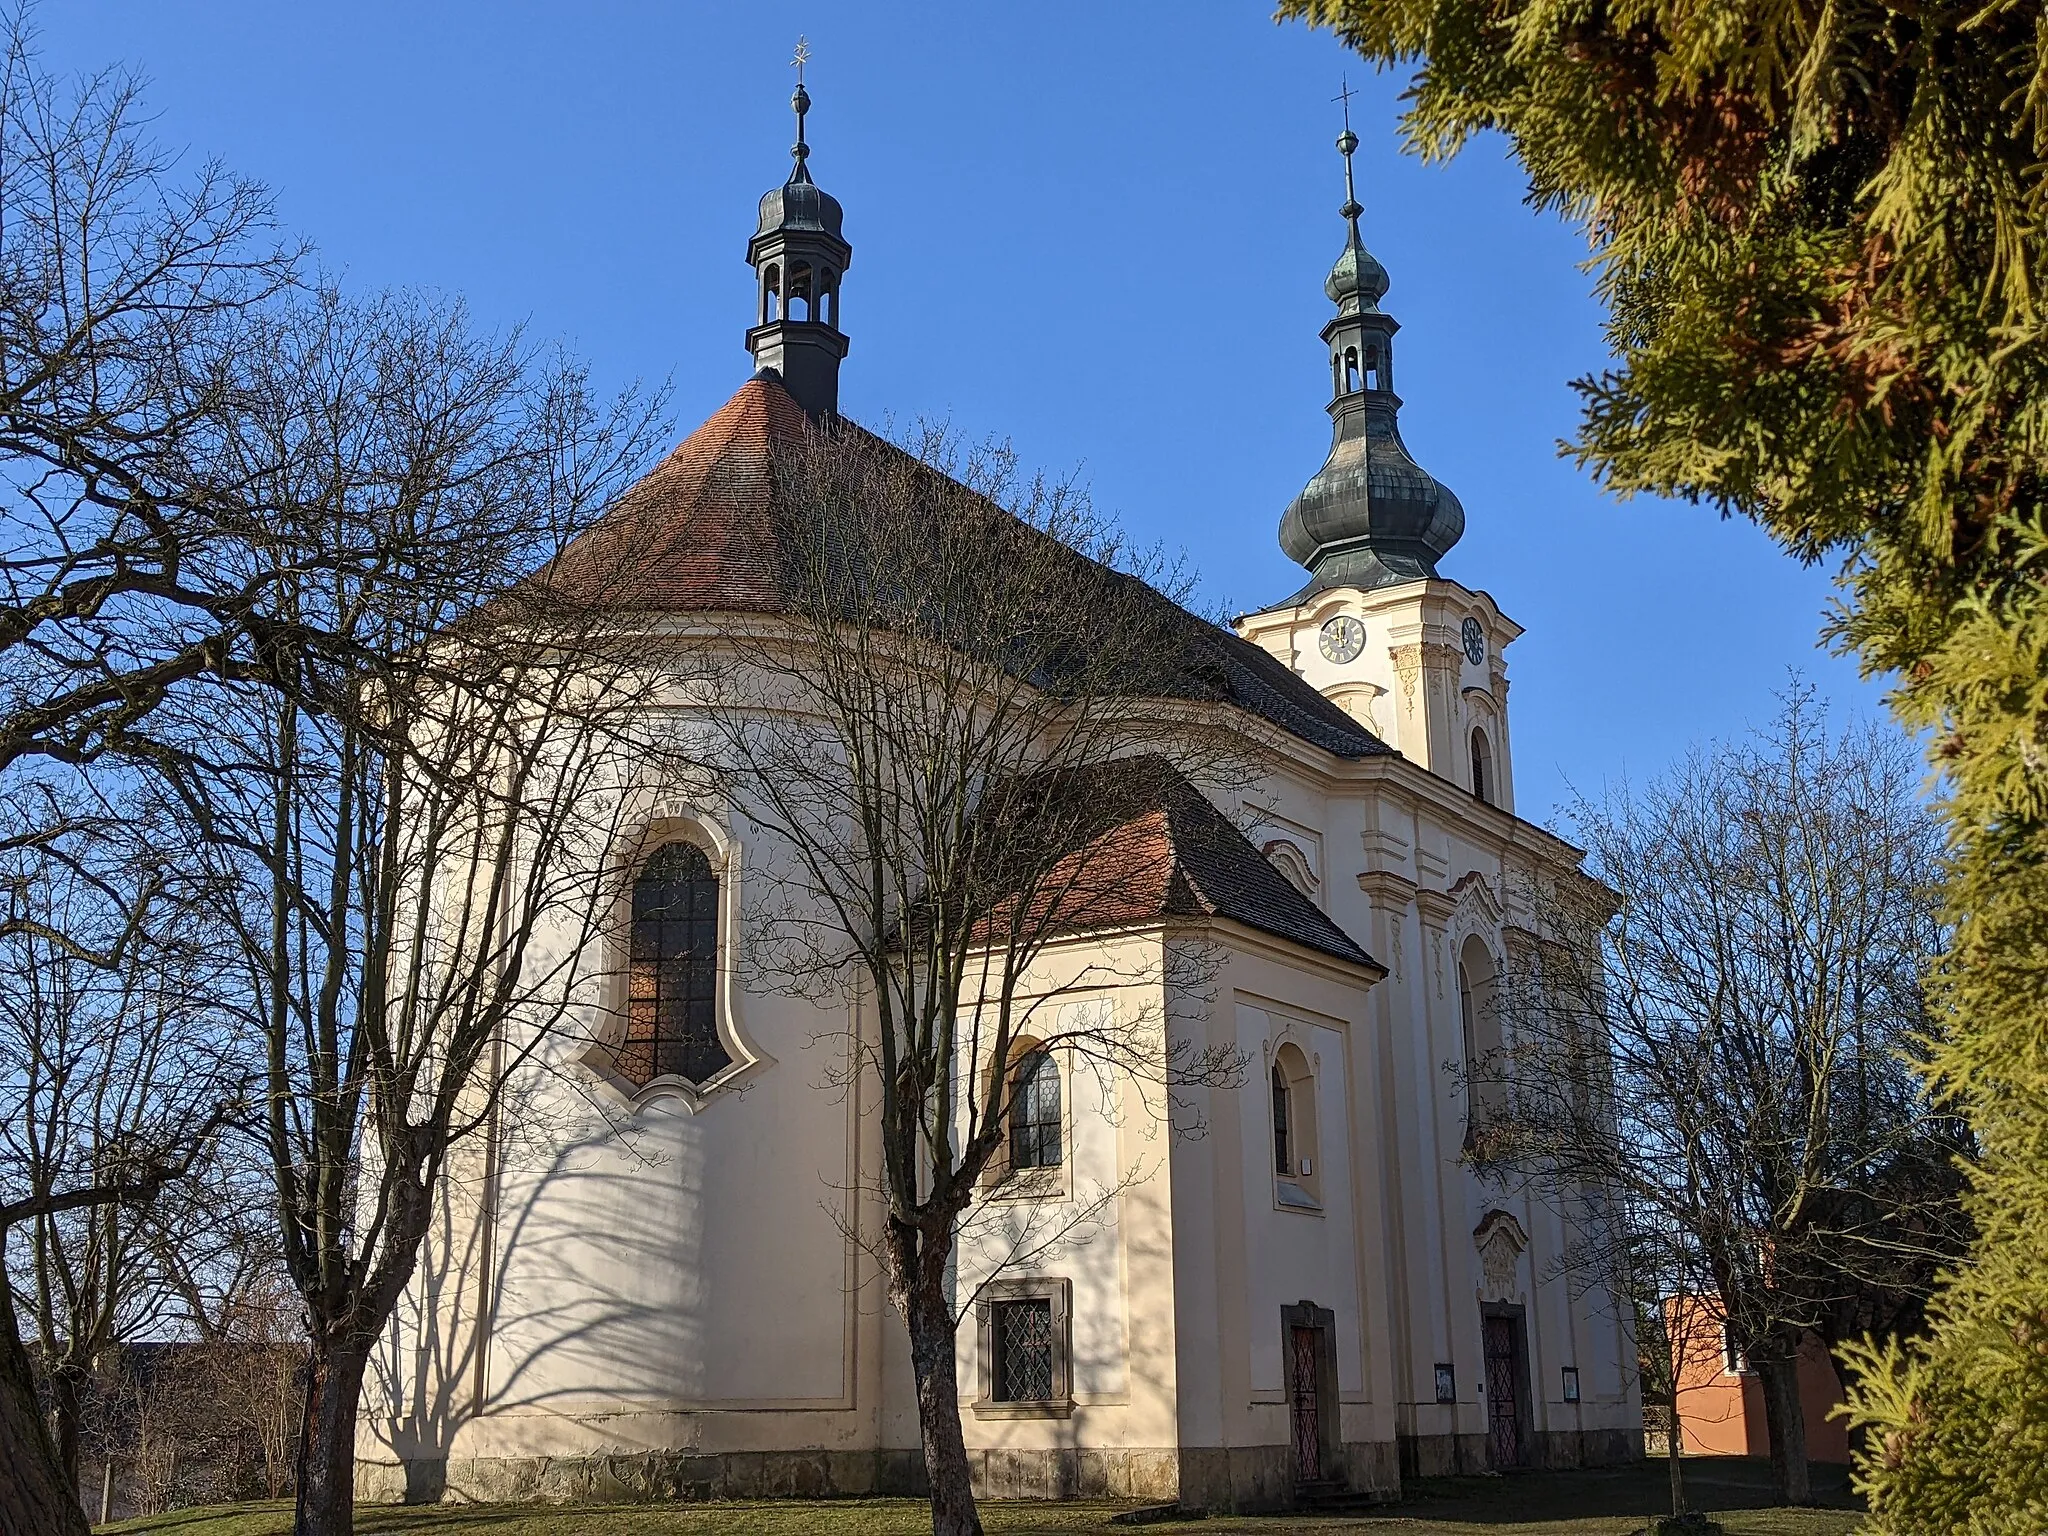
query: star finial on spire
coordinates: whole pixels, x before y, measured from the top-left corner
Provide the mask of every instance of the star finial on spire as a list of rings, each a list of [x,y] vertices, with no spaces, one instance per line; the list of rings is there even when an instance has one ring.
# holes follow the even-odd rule
[[[1349,123],[1349,101],[1356,93],[1348,85],[1348,78],[1340,77],[1341,90],[1332,100],[1342,103],[1343,131],[1336,142],[1345,162],[1346,199],[1339,213],[1350,222],[1353,241],[1359,240],[1358,220],[1363,210],[1355,195],[1353,156],[1358,144],[1358,140]]]
[[[804,72],[810,53],[805,37],[800,35],[791,62],[799,77],[791,100],[796,116],[796,141],[792,149],[794,164],[790,178],[793,182],[810,180],[805,163],[808,157],[808,148],[805,138],[805,116],[811,102],[804,84]]]

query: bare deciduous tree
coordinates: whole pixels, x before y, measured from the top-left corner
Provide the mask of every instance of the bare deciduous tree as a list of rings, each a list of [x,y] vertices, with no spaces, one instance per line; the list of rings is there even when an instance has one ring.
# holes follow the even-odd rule
[[[774,467],[780,613],[713,624],[683,683],[709,730],[704,753],[727,800],[758,834],[746,963],[754,984],[812,998],[861,997],[865,1023],[849,1068],[877,1084],[882,1156],[874,1198],[883,1215],[878,1254],[909,1339],[935,1533],[979,1532],[959,1414],[954,1335],[967,1305],[955,1271],[961,1233],[1003,1156],[1017,1078],[1008,1068],[1020,1040],[1154,1087],[1159,1113],[1175,1082],[1234,1082],[1243,1066],[1233,1053],[1196,1053],[1155,1009],[1060,1010],[1063,995],[1140,981],[1106,946],[1077,978],[1053,979],[1051,951],[1078,932],[1170,923],[1171,839],[1156,818],[1194,781],[1242,783],[1248,757],[1210,712],[1225,696],[1217,635],[1147,582],[1174,580],[1160,561],[1124,546],[1073,488],[1020,478],[1007,450],[960,451],[940,430],[924,430],[908,451],[833,421],[786,442]]]
[[[276,240],[266,192],[211,163],[175,177],[176,157],[144,136],[135,78],[112,70],[68,89],[39,67],[26,14],[16,7],[0,23],[0,499],[7,535],[0,580],[0,768],[32,755],[79,763],[121,742],[169,692],[225,671],[263,672],[268,655],[257,642],[275,622],[267,576],[236,557],[274,532],[220,481],[211,449],[222,413],[233,409],[227,384],[247,316],[294,283],[299,253]]]
[[[1931,1027],[1920,980],[1943,941],[1932,885],[1944,850],[1939,829],[1916,794],[1921,773],[1907,741],[1875,724],[1834,732],[1806,689],[1794,686],[1769,730],[1749,741],[1696,751],[1663,779],[1576,804],[1571,819],[1597,882],[1533,892],[1539,935],[1515,947],[1497,999],[1503,1043],[1475,1068],[1473,1160],[1493,1176],[1533,1181],[1581,1233],[1577,1263],[1609,1271],[1624,1262],[1634,1236],[1651,1231],[1698,1290],[1761,1380],[1780,1495],[1792,1503],[1812,1499],[1795,1369],[1808,1337],[1834,1338],[1845,1314],[1876,1322],[1880,1292],[1902,1319],[1961,1239],[1953,1162],[1967,1143],[1912,1069]]]
[[[147,1205],[200,1157],[236,1099],[236,1078],[206,988],[213,969],[203,895],[168,869],[126,806],[69,803],[17,778],[2,811],[13,834],[0,836],[0,1214],[0,1326],[10,1418],[25,1408],[31,1425],[18,1424],[8,1519],[78,1525],[77,1477],[82,1404],[101,1353],[152,1325],[159,1294],[151,1282]],[[17,1318],[24,1308],[33,1325],[53,1410],[54,1438],[43,1440]],[[44,1506],[57,1497],[69,1507],[60,1513]]]
[[[358,1400],[370,1351],[412,1275],[449,1151],[489,1122],[502,1084],[568,1013],[594,933],[609,915],[604,882],[622,803],[617,788],[654,750],[638,737],[627,659],[610,644],[600,609],[571,607],[531,575],[639,464],[656,419],[631,395],[600,409],[573,368],[542,364],[517,342],[475,338],[460,316],[405,297],[352,303],[331,295],[264,328],[262,350],[245,357],[241,455],[252,497],[334,523],[333,544],[378,547],[381,560],[339,576],[286,554],[277,600],[300,630],[343,637],[344,665],[309,647],[293,659],[308,681],[296,691],[226,682],[158,733],[168,746],[151,761],[211,874],[237,893],[227,907],[240,962],[236,997],[264,1082],[264,1120],[254,1129],[269,1171],[284,1266],[304,1305],[310,1355],[295,1484],[299,1533],[344,1533],[351,1527]]]

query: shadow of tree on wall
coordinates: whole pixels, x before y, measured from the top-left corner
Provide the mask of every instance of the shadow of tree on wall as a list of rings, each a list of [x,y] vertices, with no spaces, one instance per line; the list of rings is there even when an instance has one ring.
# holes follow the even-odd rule
[[[615,1435],[599,1422],[588,1438],[594,1457],[692,1453],[690,1414],[734,1405],[732,1398],[835,1400],[854,1391],[842,1345],[852,1274],[848,1246],[818,1197],[845,1146],[845,1105],[803,1086],[819,1117],[809,1128],[776,1123],[751,1090],[725,1095],[693,1114],[679,1099],[658,1096],[631,1109],[566,1085],[583,1042],[564,1038],[556,1061],[507,1094],[506,1126],[496,1139],[496,1165],[486,1166],[482,1149],[441,1182],[440,1211],[405,1303],[381,1342],[365,1397],[366,1460],[401,1463],[378,1493],[416,1503],[504,1490],[466,1488],[467,1471],[449,1466],[450,1450],[472,1419],[502,1417],[506,1427],[484,1454],[540,1462],[550,1456],[549,1435],[522,1434],[519,1419],[622,1420]],[[773,1277],[754,1276],[745,1263],[723,1262],[778,1227],[787,1237]],[[825,1161],[815,1182],[787,1188],[788,1161],[768,1155],[775,1145]],[[801,1295],[808,1305],[796,1310],[763,1291]],[[592,1487],[590,1495],[632,1497],[639,1489]]]

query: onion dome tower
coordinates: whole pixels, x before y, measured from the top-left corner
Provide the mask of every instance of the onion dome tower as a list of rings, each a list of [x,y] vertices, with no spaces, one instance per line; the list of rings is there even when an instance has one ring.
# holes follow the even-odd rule
[[[1324,286],[1338,313],[1320,332],[1331,356],[1333,440],[1327,461],[1285,511],[1278,532],[1283,551],[1310,570],[1313,580],[1293,601],[1333,587],[1380,588],[1437,576],[1436,563],[1462,535],[1465,514],[1456,495],[1415,463],[1401,439],[1396,418],[1401,402],[1393,387],[1393,338],[1399,323],[1378,307],[1390,284],[1385,269],[1365,248],[1358,226],[1362,208],[1355,195],[1352,158],[1359,141],[1347,125],[1336,143],[1345,161],[1347,241]]]
[[[839,367],[850,345],[840,328],[840,281],[850,262],[851,247],[842,235],[842,205],[814,183],[808,170],[804,120],[811,103],[801,75],[807,52],[800,44],[797,57],[798,81],[792,100],[797,127],[792,168],[784,184],[761,197],[757,232],[748,243],[747,258],[757,273],[757,319],[744,338],[759,371],[772,370],[799,405],[814,418],[837,413]]]

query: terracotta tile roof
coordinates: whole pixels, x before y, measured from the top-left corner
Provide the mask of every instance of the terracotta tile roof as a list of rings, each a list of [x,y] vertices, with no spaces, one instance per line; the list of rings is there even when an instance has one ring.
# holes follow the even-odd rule
[[[774,612],[784,610],[775,468],[778,444],[796,441],[809,420],[775,377],[757,375],[558,557],[546,579],[577,598],[640,611]],[[1222,627],[1175,608],[1185,638],[1170,697],[1234,705],[1340,757],[1361,757],[1394,751],[1270,654]],[[900,452],[850,422],[841,427],[887,452]]]
[[[1071,847],[1053,847],[1054,862],[1029,857],[1023,862],[1036,877],[1030,918],[1057,931],[1084,931],[1178,920],[1228,919],[1345,961],[1383,972],[1384,968],[1294,886],[1197,787],[1161,756],[1149,754],[1115,759],[1080,770],[1036,775],[1017,786],[1023,803],[1010,799],[1004,815],[1029,828],[1033,803],[1046,807],[1052,837]],[[996,924],[1006,924],[1018,911],[998,904]]]
[[[757,377],[750,380],[612,507],[601,521],[566,548],[549,571],[550,582],[585,599],[601,598],[623,608],[650,611],[777,611],[783,606],[772,466],[777,442],[794,440],[805,430],[806,414],[776,381]]]

